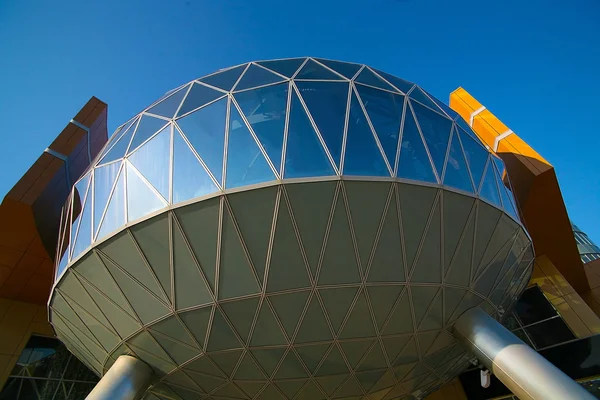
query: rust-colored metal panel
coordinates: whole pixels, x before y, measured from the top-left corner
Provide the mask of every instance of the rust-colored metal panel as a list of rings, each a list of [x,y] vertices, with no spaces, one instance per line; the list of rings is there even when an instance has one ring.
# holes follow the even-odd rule
[[[459,88],[450,95],[450,107],[462,116],[471,126],[480,139],[499,155],[505,163],[521,213],[522,218],[532,238],[535,250],[537,255],[546,255],[575,290],[580,294],[591,290],[579,255],[567,212],[553,166],[504,124],[463,88]]]
[[[5,298],[42,305],[46,303],[53,280],[54,253],[58,240],[58,225],[60,217],[60,210],[66,200],[69,190],[67,182],[72,185],[74,176],[69,176],[64,159],[77,159],[78,171],[85,167],[86,160],[78,156],[79,152],[88,155],[88,145],[93,159],[107,140],[106,121],[106,104],[94,97],[77,113],[74,120],[87,127],[91,127],[88,132],[70,121],[48,148],[60,153],[56,156],[45,150],[41,155],[9,192],[0,205],[0,298]],[[66,189],[60,190],[63,185]]]

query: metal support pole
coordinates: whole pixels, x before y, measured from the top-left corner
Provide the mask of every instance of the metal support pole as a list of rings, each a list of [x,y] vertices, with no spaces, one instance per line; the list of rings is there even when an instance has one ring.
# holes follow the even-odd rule
[[[149,386],[152,378],[152,370],[148,365],[133,357],[124,355],[119,357],[86,398],[88,400],[137,400],[142,398]]]
[[[584,400],[591,400],[596,399],[578,384],[531,348],[482,310],[478,308],[474,308],[461,315],[454,325],[454,336],[470,351],[475,355],[484,366],[488,369],[521,400],[567,400],[571,399]]]

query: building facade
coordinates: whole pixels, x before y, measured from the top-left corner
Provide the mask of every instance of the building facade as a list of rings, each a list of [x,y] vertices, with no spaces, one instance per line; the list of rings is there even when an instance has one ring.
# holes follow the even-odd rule
[[[15,345],[6,350],[2,398],[82,399],[121,355],[133,355],[154,369],[146,399],[328,399],[332,398],[411,399],[418,398],[475,399],[509,398],[512,393],[495,378],[487,390],[479,385],[480,368],[469,367],[474,357],[452,336],[454,322],[469,309],[480,308],[568,375],[592,390],[600,362],[592,351],[600,328],[598,292],[600,273],[582,263],[552,166],[462,88],[451,94],[449,107],[416,85],[367,66],[321,59],[299,58],[248,63],[220,71],[174,89],[106,137],[106,105],[93,99],[67,127],[75,132],[67,140],[64,131],[44,154],[46,170],[34,165],[28,175],[44,176],[46,186],[25,174],[35,190],[19,182],[0,206],[1,213],[18,191],[33,222],[25,254],[38,252],[54,272],[29,273],[29,283],[15,284],[27,266],[6,272],[7,301],[0,327]],[[49,298],[50,326],[44,305]],[[25,216],[6,215],[20,222]]]

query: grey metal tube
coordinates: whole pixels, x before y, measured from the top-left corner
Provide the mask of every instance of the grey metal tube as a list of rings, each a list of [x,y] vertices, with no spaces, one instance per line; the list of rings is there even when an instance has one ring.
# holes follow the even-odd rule
[[[145,363],[133,357],[124,355],[119,357],[86,398],[88,400],[137,400],[142,398],[150,384],[152,376],[152,369]]]
[[[567,400],[571,399],[584,400],[591,400],[596,399],[578,384],[531,348],[478,307],[465,312],[456,322],[454,328],[454,336],[470,351],[476,356],[483,365],[487,368],[521,400]]]

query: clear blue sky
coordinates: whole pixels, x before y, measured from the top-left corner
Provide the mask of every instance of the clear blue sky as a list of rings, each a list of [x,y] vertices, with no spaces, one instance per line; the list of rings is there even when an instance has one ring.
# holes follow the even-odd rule
[[[600,244],[600,66],[600,3],[596,0],[512,0],[492,1],[404,0],[336,1],[208,0],[84,1],[0,0],[0,120],[3,124],[0,145],[3,150],[0,172],[0,194],[5,194],[93,94],[109,104],[109,127],[110,131],[171,88],[223,67],[251,60],[310,55],[365,63],[416,82],[447,103],[449,92],[462,85],[555,166],[571,218]]]

